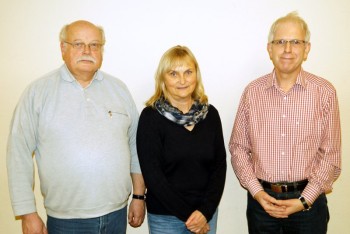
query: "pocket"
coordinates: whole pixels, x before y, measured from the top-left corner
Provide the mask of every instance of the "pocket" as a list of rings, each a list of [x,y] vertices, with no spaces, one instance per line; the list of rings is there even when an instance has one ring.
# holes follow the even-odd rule
[[[123,108],[118,108],[113,107],[115,108],[105,108],[103,120],[103,124],[105,124],[105,127],[114,129],[113,133],[121,133],[126,136],[129,128],[131,124],[131,119],[129,113]]]

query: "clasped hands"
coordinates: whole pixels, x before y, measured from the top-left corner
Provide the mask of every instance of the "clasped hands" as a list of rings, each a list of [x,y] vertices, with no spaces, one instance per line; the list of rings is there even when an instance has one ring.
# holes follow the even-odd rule
[[[277,218],[288,218],[288,216],[292,214],[300,211],[304,209],[304,208],[301,202],[298,198],[283,200],[278,200],[268,194],[264,191],[262,190],[257,193],[254,198],[258,201],[265,211],[271,216]]]

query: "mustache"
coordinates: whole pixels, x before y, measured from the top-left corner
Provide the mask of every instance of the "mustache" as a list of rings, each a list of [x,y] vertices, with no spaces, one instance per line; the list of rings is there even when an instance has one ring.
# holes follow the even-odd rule
[[[84,55],[80,57],[76,60],[76,64],[77,63],[81,61],[89,61],[95,63],[96,63],[96,61],[92,56]]]

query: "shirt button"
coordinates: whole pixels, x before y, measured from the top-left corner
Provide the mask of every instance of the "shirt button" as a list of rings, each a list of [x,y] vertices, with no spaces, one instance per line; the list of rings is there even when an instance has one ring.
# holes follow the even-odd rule
[[[90,98],[88,98],[85,100],[89,102],[90,100]]]
[[[281,116],[284,118],[287,116],[284,114]]]
[[[286,134],[282,133],[281,136],[284,137],[285,137]]]
[[[281,152],[281,155],[285,155],[285,152]]]

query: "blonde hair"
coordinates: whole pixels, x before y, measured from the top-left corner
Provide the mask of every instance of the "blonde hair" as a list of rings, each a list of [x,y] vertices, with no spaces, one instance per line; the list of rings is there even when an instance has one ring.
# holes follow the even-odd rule
[[[204,87],[202,81],[200,70],[196,58],[188,48],[184,46],[177,45],[167,50],[163,55],[160,60],[155,76],[155,92],[151,98],[146,102],[146,106],[150,106],[154,107],[155,102],[163,96],[166,100],[168,95],[164,82],[164,75],[169,71],[175,66],[181,64],[183,60],[188,60],[192,61],[195,66],[197,78],[196,86],[193,93],[192,92],[192,97],[194,100],[198,100],[201,104],[205,104],[209,101],[204,91]]]
[[[272,24],[268,37],[268,41],[269,43],[274,40],[274,35],[279,24],[281,23],[290,22],[294,22],[300,24],[301,28],[303,29],[305,33],[305,38],[303,39],[307,42],[309,42],[310,38],[310,33],[309,28],[307,24],[304,20],[304,19],[300,17],[296,11],[294,11],[287,14],[287,15],[282,17],[278,19]]]

